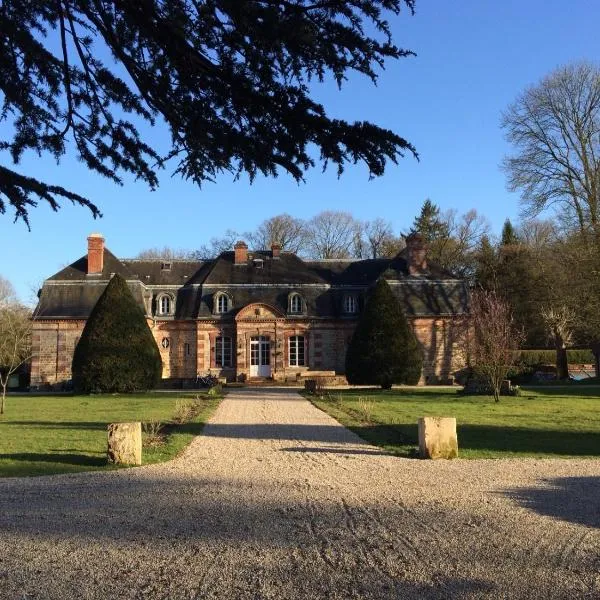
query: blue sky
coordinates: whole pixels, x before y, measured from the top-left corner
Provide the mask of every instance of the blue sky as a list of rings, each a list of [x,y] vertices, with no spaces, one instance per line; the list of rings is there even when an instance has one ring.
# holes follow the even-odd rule
[[[408,155],[396,166],[390,165],[384,177],[369,181],[366,169],[360,165],[349,167],[339,180],[332,169],[324,174],[317,168],[307,174],[307,183],[298,185],[285,173],[276,179],[258,178],[251,186],[245,177],[234,183],[232,175],[224,175],[200,189],[163,171],[159,190],[152,192],[140,182],[128,181],[122,188],[90,172],[74,159],[66,156],[58,166],[50,157],[25,156],[17,170],[63,186],[93,199],[105,216],[95,221],[86,209],[65,204],[57,214],[42,204],[31,212],[31,233],[22,222],[13,223],[10,212],[0,218],[0,274],[11,281],[22,299],[29,299],[33,287],[86,252],[86,236],[92,232],[103,232],[107,246],[119,257],[131,257],[148,247],[195,248],[228,229],[251,230],[266,218],[284,212],[306,219],[324,209],[347,210],[360,219],[386,218],[392,222],[396,234],[406,230],[428,196],[443,209],[455,208],[461,213],[473,208],[487,217],[496,233],[506,218],[519,222],[519,196],[506,191],[504,175],[498,165],[509,150],[499,126],[501,111],[523,91],[559,65],[579,59],[598,60],[600,53],[600,1],[576,0],[566,3],[555,0],[461,1],[417,0],[417,12],[412,18],[407,11],[391,22],[396,44],[414,50],[418,56],[388,64],[376,87],[356,76],[340,91],[331,82],[315,86],[315,97],[325,104],[331,115],[352,120],[369,120],[396,131],[414,144],[420,155],[420,162]],[[166,130],[156,129],[149,134],[162,144],[167,137]],[[7,155],[0,158],[7,165]]]

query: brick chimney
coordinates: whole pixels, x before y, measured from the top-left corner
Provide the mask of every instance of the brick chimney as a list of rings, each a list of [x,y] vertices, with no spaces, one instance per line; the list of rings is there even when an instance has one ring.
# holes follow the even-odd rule
[[[245,242],[240,240],[234,246],[235,258],[235,262],[234,260],[235,265],[243,265],[247,264],[248,258],[248,247]]]
[[[88,243],[87,266],[87,274],[92,275],[101,274],[103,270],[104,248],[104,239],[102,235],[98,233],[92,233],[87,239]]]
[[[281,245],[278,243],[274,243],[271,245],[272,257],[274,259],[279,259],[280,257],[281,249]]]
[[[424,274],[427,270],[427,244],[421,233],[412,233],[406,237],[408,270],[410,275],[419,275]]]

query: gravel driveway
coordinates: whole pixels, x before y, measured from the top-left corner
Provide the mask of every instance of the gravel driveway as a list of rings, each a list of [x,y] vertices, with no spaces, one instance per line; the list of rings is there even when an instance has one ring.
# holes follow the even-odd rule
[[[436,462],[394,458],[368,445],[292,391],[240,390],[228,395],[205,430],[177,461],[115,472],[0,480],[0,599],[57,598],[273,598],[340,599],[363,598],[600,598],[600,460],[488,460]]]

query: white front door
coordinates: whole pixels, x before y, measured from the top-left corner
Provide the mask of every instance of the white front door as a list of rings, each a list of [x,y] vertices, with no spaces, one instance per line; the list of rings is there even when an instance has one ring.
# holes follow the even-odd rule
[[[271,377],[270,354],[270,339],[266,336],[256,336],[251,338],[250,345],[250,377]]]

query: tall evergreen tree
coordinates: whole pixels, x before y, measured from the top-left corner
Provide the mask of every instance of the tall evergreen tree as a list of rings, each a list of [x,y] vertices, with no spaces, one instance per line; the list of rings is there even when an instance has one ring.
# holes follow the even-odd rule
[[[475,269],[474,280],[476,286],[489,291],[496,290],[497,286],[498,268],[498,256],[495,248],[492,244],[488,236],[484,234],[481,238],[477,249],[475,253]]]
[[[411,229],[411,233],[420,233],[425,239],[429,243],[442,238],[447,238],[449,234],[448,225],[442,218],[440,212],[440,208],[434,203],[430,199],[426,199],[421,208],[419,215],[415,218]]]
[[[346,376],[350,384],[378,385],[388,390],[393,384],[406,384],[413,385],[418,383],[422,368],[422,351],[414,333],[408,322],[398,301],[384,279],[380,279],[371,292],[348,348],[346,356]]]
[[[511,246],[517,244],[519,240],[518,236],[510,220],[506,219],[503,225],[501,236],[501,246]]]
[[[157,345],[148,326],[144,315],[130,291],[125,280],[116,274],[111,280],[97,302],[88,319],[73,356],[72,373],[74,388],[77,393],[120,392],[132,392],[155,388],[159,381],[162,371],[162,363]]]

